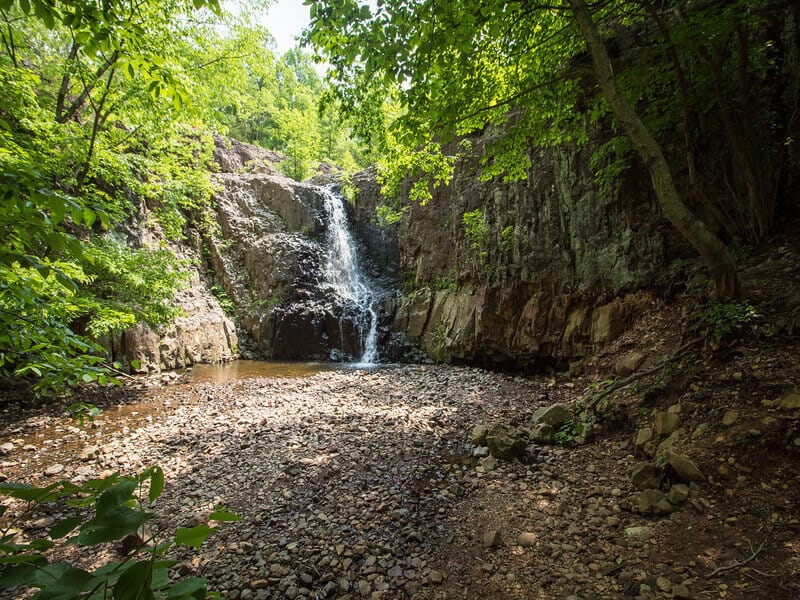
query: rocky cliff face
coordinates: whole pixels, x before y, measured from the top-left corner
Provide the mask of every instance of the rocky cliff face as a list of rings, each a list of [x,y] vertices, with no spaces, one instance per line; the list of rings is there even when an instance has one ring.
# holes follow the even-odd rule
[[[460,164],[450,186],[437,190],[425,206],[410,204],[397,229],[401,271],[408,291],[398,307],[393,327],[418,343],[433,359],[501,366],[523,365],[586,356],[595,345],[609,341],[621,334],[629,317],[647,298],[634,292],[654,282],[673,251],[680,251],[669,225],[662,219],[647,180],[632,173],[612,190],[600,190],[587,169],[589,149],[566,148],[534,153],[527,180],[516,183],[479,183],[477,164]],[[375,204],[375,188],[362,183],[359,204]],[[474,215],[466,227],[464,221],[465,212]]]
[[[197,266],[190,266],[187,286],[176,295],[175,302],[185,313],[169,325],[154,329],[143,323],[103,340],[111,355],[112,360],[120,362],[138,372],[146,372],[180,368],[199,363],[218,363],[230,361],[238,355],[239,340],[233,321],[222,309],[218,300],[211,292],[208,282]],[[156,244],[159,237],[157,232],[134,225],[129,232],[130,241],[135,245]],[[197,251],[189,246],[174,244],[171,249],[181,259],[189,259],[190,264],[195,265],[199,263]]]

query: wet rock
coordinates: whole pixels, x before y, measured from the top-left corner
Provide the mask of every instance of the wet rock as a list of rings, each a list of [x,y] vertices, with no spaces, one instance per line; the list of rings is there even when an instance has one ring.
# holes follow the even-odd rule
[[[516,458],[521,458],[524,454],[527,443],[526,434],[513,426],[502,424],[497,424],[490,427],[487,433],[486,442],[492,456],[504,460],[512,460]]]
[[[560,429],[563,424],[570,420],[571,415],[567,404],[557,403],[547,407],[542,407],[536,410],[533,415],[531,421],[533,425],[541,423],[546,424],[556,430]]]

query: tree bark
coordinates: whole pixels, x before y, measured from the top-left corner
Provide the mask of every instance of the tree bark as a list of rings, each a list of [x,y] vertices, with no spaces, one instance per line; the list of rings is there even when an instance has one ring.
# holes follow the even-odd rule
[[[591,55],[597,80],[615,116],[650,173],[657,200],[666,217],[697,251],[710,272],[715,285],[715,291],[718,298],[738,297],[740,291],[736,269],[722,241],[695,216],[684,203],[677,189],[670,169],[662,150],[625,97],[618,86],[607,50],[584,0],[569,0],[572,11]]]

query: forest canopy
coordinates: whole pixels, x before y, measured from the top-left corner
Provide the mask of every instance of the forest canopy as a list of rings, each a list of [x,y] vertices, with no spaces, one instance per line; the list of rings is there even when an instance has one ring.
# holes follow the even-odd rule
[[[0,117],[0,377],[31,376],[43,388],[57,388],[82,381],[108,381],[106,354],[98,341],[141,320],[156,326],[178,316],[170,300],[187,275],[166,244],[154,247],[125,235],[122,224],[145,217],[170,240],[181,239],[189,216],[208,228],[215,226],[207,216],[214,188],[211,160],[215,133],[230,135],[286,154],[279,167],[295,179],[307,178],[322,160],[354,171],[368,162],[334,105],[320,112],[322,84],[307,52],[296,49],[277,57],[271,34],[254,16],[261,4],[226,14],[216,0],[133,1],[5,0],[0,3],[0,82],[4,96]]]
[[[797,35],[783,31],[787,11],[798,11],[797,3],[778,0],[616,0],[609,2],[533,0],[528,2],[447,0],[379,1],[373,8],[351,0],[330,3],[310,0],[312,21],[306,37],[332,65],[331,82],[345,109],[369,118],[379,110],[380,98],[396,94],[402,108],[390,131],[383,168],[387,192],[396,193],[409,176],[414,183],[409,196],[424,201],[436,185],[448,180],[458,157],[480,156],[483,178],[522,179],[531,171],[531,149],[568,144],[594,144],[593,165],[600,184],[608,184],[634,163],[650,172],[656,200],[667,218],[699,254],[714,278],[719,296],[736,296],[739,291],[737,275],[723,241],[763,242],[771,232],[776,206],[783,196],[789,162],[786,153],[797,127],[798,86],[796,73]],[[666,157],[664,148],[673,147],[679,131],[682,148]],[[611,133],[601,143],[592,138],[601,126]],[[779,85],[763,87],[768,75]],[[700,220],[700,211],[712,218]]]

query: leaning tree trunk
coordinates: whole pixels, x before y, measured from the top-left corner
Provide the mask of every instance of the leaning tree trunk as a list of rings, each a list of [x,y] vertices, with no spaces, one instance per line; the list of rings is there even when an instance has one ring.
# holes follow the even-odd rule
[[[625,132],[650,173],[657,200],[667,218],[696,250],[710,271],[715,284],[717,298],[737,297],[740,291],[736,269],[722,241],[699,220],[686,206],[678,192],[668,164],[660,147],[622,93],[616,81],[607,51],[584,0],[569,0],[571,8],[592,57],[595,73],[603,93],[610,105],[615,117]]]

